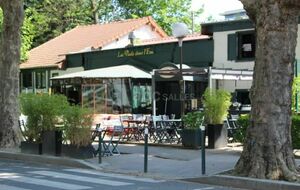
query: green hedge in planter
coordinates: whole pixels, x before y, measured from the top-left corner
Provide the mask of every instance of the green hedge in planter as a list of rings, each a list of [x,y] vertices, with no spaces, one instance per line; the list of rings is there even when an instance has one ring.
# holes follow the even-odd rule
[[[92,136],[91,132],[91,128],[93,120],[93,116],[92,111],[86,108],[83,108],[79,106],[69,106],[64,112],[63,116],[63,120],[65,135],[65,140],[70,142],[70,145],[73,145],[77,147],[87,146],[91,144],[91,140]]]
[[[300,115],[293,115],[292,117],[292,121],[291,132],[293,148],[296,149],[300,149]]]
[[[243,143],[245,139],[246,135],[246,132],[247,128],[250,124],[250,115],[248,114],[244,114],[240,116],[237,121],[237,125],[240,127],[235,131],[234,130],[233,138],[233,142],[239,142]]]
[[[239,127],[235,132],[233,138],[234,142],[239,142],[243,143],[245,139],[246,135],[246,132],[247,128],[250,124],[250,116],[247,114],[243,115],[241,115],[237,122],[237,123]],[[293,114],[292,119],[291,133],[292,139],[292,145],[294,149],[300,149],[300,115]]]
[[[68,106],[68,102],[66,97],[62,95],[35,94],[30,93],[28,94],[20,94],[20,103],[21,111],[24,115],[28,116],[26,126],[25,135],[28,137],[29,141],[34,141],[41,142],[41,137],[42,131],[55,129],[55,124],[59,123],[60,118],[64,111]]]
[[[204,113],[202,112],[197,111],[195,112],[190,112],[183,116],[183,119],[184,129],[182,129],[181,134],[182,140],[182,144],[184,147],[196,149],[200,147],[201,143],[201,132],[200,128],[199,128],[203,121],[204,115]]]
[[[197,129],[202,124],[204,116],[204,113],[199,111],[194,111],[196,112],[190,112],[183,116],[183,118],[184,128],[193,129]]]

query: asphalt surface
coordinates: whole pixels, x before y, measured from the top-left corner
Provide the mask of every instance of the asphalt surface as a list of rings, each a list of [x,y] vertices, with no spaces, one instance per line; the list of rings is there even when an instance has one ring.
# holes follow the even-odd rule
[[[98,189],[105,190],[179,190],[234,190],[233,188],[213,186],[196,183],[186,182],[178,180],[166,180],[154,179],[142,177],[109,173],[99,172],[99,171],[75,168],[59,167],[51,165],[29,164],[29,163],[7,160],[0,160],[0,190],[41,190],[52,190],[56,189],[69,190],[82,190],[87,189],[94,190]]]

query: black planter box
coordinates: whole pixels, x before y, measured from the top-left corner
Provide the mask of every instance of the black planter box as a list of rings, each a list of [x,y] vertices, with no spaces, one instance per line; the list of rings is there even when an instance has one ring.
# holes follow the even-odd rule
[[[182,145],[185,147],[190,148],[199,149],[201,145],[201,130],[199,129],[183,129],[181,132],[182,141]]]
[[[209,124],[207,126],[208,144],[208,148],[213,149],[218,148],[222,148],[227,146],[227,129],[226,125],[220,124],[213,125]]]
[[[51,155],[55,156],[59,156],[61,155],[62,141],[62,131],[60,130],[55,130],[51,131],[44,131],[42,134],[42,146],[43,154]]]
[[[20,145],[21,153],[32,154],[40,154],[38,155],[42,154],[42,144],[40,143],[32,142],[22,141]]]
[[[62,156],[70,157],[80,159],[86,159],[93,158],[95,150],[93,146],[91,145],[86,146],[78,147],[74,145],[62,145]]]

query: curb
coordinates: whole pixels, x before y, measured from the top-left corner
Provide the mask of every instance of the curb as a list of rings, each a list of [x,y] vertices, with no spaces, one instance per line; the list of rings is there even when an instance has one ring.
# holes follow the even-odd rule
[[[225,186],[235,188],[239,188],[255,190],[269,189],[276,190],[291,190],[300,189],[300,183],[294,183],[283,181],[268,180],[243,177],[230,176],[226,175],[216,175],[212,176],[202,177],[198,178],[186,179],[183,180],[186,181],[214,185]]]
[[[91,165],[85,162],[85,160],[74,159],[70,158],[60,157],[51,156],[41,155],[35,155],[31,154],[17,153],[8,152],[0,151],[0,159],[4,159],[21,161],[33,163],[46,164],[56,165],[70,167],[74,167],[88,169],[95,169]]]

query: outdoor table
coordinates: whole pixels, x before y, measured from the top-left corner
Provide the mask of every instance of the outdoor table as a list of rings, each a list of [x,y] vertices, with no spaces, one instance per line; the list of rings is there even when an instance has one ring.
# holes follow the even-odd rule
[[[138,140],[143,139],[143,131],[147,122],[148,121],[142,120],[126,119],[122,121],[125,123],[127,123],[127,132],[126,136],[127,140],[131,140],[132,136],[133,136],[136,141],[140,141]]]

